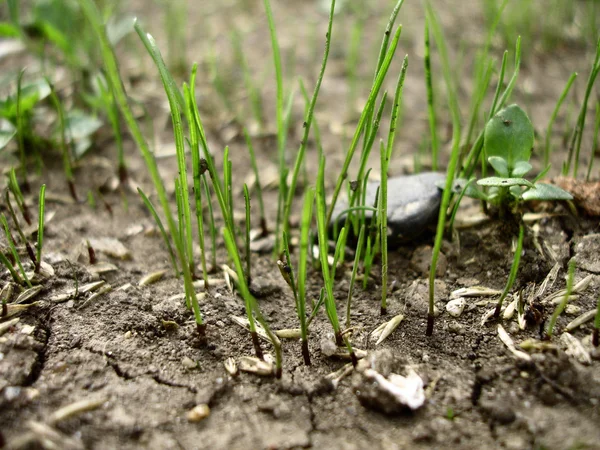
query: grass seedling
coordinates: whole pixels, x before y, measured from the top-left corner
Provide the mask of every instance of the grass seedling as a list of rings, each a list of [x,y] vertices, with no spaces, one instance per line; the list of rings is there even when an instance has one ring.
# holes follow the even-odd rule
[[[205,248],[202,199],[201,178],[207,170],[207,165],[205,160],[201,160],[199,142],[198,131],[195,126],[188,126],[190,137],[190,145],[192,157],[193,185],[198,236],[201,253],[201,262],[205,289],[208,290],[209,283]],[[185,114],[188,124],[193,124],[192,101],[190,97],[192,95],[188,85],[184,84],[184,97],[186,104]],[[194,85],[198,65],[194,64],[192,70],[190,81],[190,85]]]
[[[11,168],[9,172],[8,181],[8,185],[9,189],[12,194],[23,217],[28,225],[32,224],[31,214],[27,205],[25,202],[24,197],[18,183],[16,176],[16,172],[14,168]]]
[[[434,95],[431,72],[430,44],[428,20],[426,18],[425,23],[424,37],[425,49],[424,59],[425,73],[425,77],[427,93],[428,114],[431,139],[432,170],[437,170],[438,166],[439,141],[437,132],[435,106],[434,101]]]
[[[244,183],[243,189],[245,204],[245,245],[246,267],[246,276],[248,285],[252,284],[251,283],[251,262],[250,239],[251,218],[250,205],[250,199],[247,185]],[[289,258],[288,263],[289,265]]]
[[[38,222],[37,245],[37,251],[35,267],[35,273],[39,272],[41,266],[42,258],[42,253],[44,233],[45,202],[45,197],[46,185],[44,184],[40,187],[39,198],[39,209]]]
[[[27,252],[33,264],[35,265],[37,264],[36,260],[35,255],[31,246],[27,240],[18,221],[10,200],[10,191],[7,190],[5,195],[6,205],[8,209],[9,213],[21,240],[26,247]]]
[[[567,175],[570,170],[571,165],[573,162],[573,178],[577,177],[581,144],[584,129],[586,120],[588,103],[591,92],[596,79],[600,71],[600,39],[598,39],[594,61],[589,75],[584,98],[570,142],[568,158],[563,170],[563,174]],[[593,148],[591,158],[593,159]]]
[[[341,171],[336,183],[331,204],[328,211],[326,221],[327,227],[331,222],[333,211],[342,187],[343,182],[347,177],[347,172],[355,152],[357,146],[369,116],[384,80],[396,50],[402,28],[400,25],[396,31],[378,71],[376,78],[371,89],[370,94],[361,115],[351,143],[346,155]],[[399,4],[403,3],[400,0]]]
[[[302,344],[302,354],[304,359],[305,365],[311,365],[308,344],[308,335],[306,319],[306,288],[307,266],[307,257],[309,250],[310,242],[309,237],[313,214],[313,208],[315,193],[314,189],[309,189],[305,192],[304,199],[304,203],[301,221],[299,259],[298,263],[297,310],[300,323]]]
[[[600,101],[596,102],[595,115],[594,128],[593,135],[592,154],[591,154],[586,177],[586,181],[590,181],[591,171],[593,166],[594,158],[595,154],[598,149],[598,142],[600,131]]]
[[[63,161],[63,166],[68,187],[72,198],[77,202],[78,199],[75,187],[70,148],[67,140],[66,133],[65,118],[64,109],[53,86],[47,77],[46,81],[50,87],[50,99],[57,112],[60,130]]]
[[[355,12],[359,17],[353,25],[351,30],[351,34],[349,40],[349,45],[345,61],[345,65],[348,82],[348,108],[349,116],[352,117],[356,103],[359,68],[359,63],[361,60],[361,46],[363,42],[363,34],[365,22],[365,16],[361,12],[359,7]]]
[[[304,132],[300,147],[298,151],[294,167],[292,171],[292,175],[285,202],[283,218],[284,229],[289,235],[289,219],[293,200],[297,184],[298,177],[303,164],[307,144],[312,122],[315,107],[326,68],[329,55],[335,7],[335,0],[332,0],[329,16],[328,25],[328,29],[326,35],[325,48],[322,63],[315,87],[306,115],[305,120],[303,124]]]
[[[351,276],[349,289],[346,307],[346,328],[350,328],[351,324],[351,304],[354,286],[364,243],[365,229],[365,225],[363,224],[360,229],[356,249],[354,262]]]
[[[268,235],[268,229],[263,199],[262,188],[260,180],[259,172],[254,150],[250,136],[247,130],[244,128],[244,135],[250,157],[251,163],[255,177],[255,182],[254,187],[256,191],[258,199],[260,215],[260,219],[261,235],[264,236]]]
[[[160,231],[169,253],[175,276],[179,278],[179,271],[177,265],[175,254],[172,247],[171,242],[162,222],[152,203],[143,191],[138,187],[137,191],[146,207],[152,216]]]
[[[574,257],[569,261],[568,270],[566,290],[565,294],[555,309],[551,317],[546,329],[546,336],[549,340],[552,337],[553,331],[559,316],[560,316],[566,307],[573,289],[574,275],[576,267],[576,263]],[[598,321],[596,318],[596,324]]]
[[[216,257],[216,236],[217,234],[211,197],[210,194],[210,189],[207,181],[205,175],[202,175],[202,182],[206,196],[209,215],[209,230],[211,238],[211,246],[212,250],[211,257],[211,271],[215,271],[217,266]]]
[[[510,273],[506,284],[504,289],[499,299],[494,312],[494,318],[500,318],[501,309],[503,302],[507,296],[514,283],[515,282],[519,267],[523,244],[524,234],[524,226],[522,222],[519,228],[519,232],[518,239],[513,260],[511,267]]]
[[[247,59],[241,44],[241,37],[238,31],[234,29],[231,36],[232,45],[238,63],[242,70],[246,90],[249,100],[252,113],[256,122],[261,130],[264,126],[263,109],[261,94],[255,83],[251,74]]]
[[[19,284],[23,284],[23,281],[16,270],[15,272],[14,266],[4,254],[3,252],[0,252],[0,261],[9,271],[14,281]]]
[[[450,191],[460,154],[460,136],[461,132],[460,123],[460,113],[458,105],[457,92],[456,84],[453,79],[443,33],[431,4],[427,1],[426,6],[426,13],[428,22],[432,28],[434,38],[442,60],[443,73],[447,87],[449,108],[452,116],[453,132],[451,156],[447,169],[445,188],[443,193],[439,212],[437,228],[432,255],[429,277],[429,307],[427,319],[427,324],[426,335],[430,337],[433,333],[434,321],[434,309],[435,281],[436,269],[445,229],[446,217],[451,195]]]
[[[256,330],[253,313],[256,314],[256,319],[263,327],[275,349],[276,361],[276,377],[281,379],[282,371],[282,359],[281,344],[278,338],[270,329],[268,324],[261,313],[256,300],[250,292],[244,276],[242,265],[234,238],[231,232],[228,228],[223,228],[222,232],[228,252],[234,263],[239,280],[238,285],[241,294],[245,302],[248,313],[249,325],[256,354],[258,358],[263,358],[258,336]]]
[[[16,263],[19,269],[21,277],[17,277],[23,280],[28,287],[32,287],[31,283],[26,274],[22,264],[11,233],[5,215],[0,213],[0,223],[2,224],[5,234],[13,259]],[[13,279],[17,280],[13,274]],[[12,276],[12,270],[11,273]]]
[[[367,242],[365,252],[364,262],[363,289],[366,289],[372,266],[375,255],[379,252],[380,231],[379,211],[375,211],[371,219],[371,223],[368,230]],[[379,205],[380,186],[376,190],[374,206]]]
[[[333,328],[336,344],[340,346],[346,343],[352,359],[353,365],[357,365],[357,358],[347,337],[342,337],[333,290],[333,278],[331,275],[327,256],[328,252],[328,244],[326,218],[325,189],[324,183],[325,175],[325,158],[323,155],[320,160],[317,181],[316,201],[317,205],[317,218],[318,230],[319,252],[322,273],[325,286],[325,307],[328,318]]]
[[[381,273],[382,281],[381,304],[380,312],[382,316],[387,314],[387,295],[388,273],[388,259],[387,238],[388,234],[387,227],[387,171],[389,160],[387,157],[387,151],[382,140],[380,146],[381,170],[381,177],[379,205],[379,213],[381,248],[382,257],[381,260]]]
[[[600,295],[597,301],[597,311],[595,317],[594,324],[594,328],[592,336],[592,344],[597,348],[600,344],[600,338],[599,340],[600,334]]]
[[[551,148],[550,147],[550,141],[552,133],[552,128],[555,120],[557,116],[558,112],[570,89],[573,83],[577,76],[577,72],[573,72],[567,82],[567,83],[560,96],[554,109],[547,127],[545,139],[544,152],[544,166],[547,166],[549,163]]]
[[[18,145],[21,165],[21,174],[23,181],[23,185],[26,192],[29,192],[29,184],[27,178],[27,169],[24,138],[25,128],[24,120],[21,101],[22,93],[22,80],[25,70],[21,70],[18,76],[17,83],[16,108],[16,125],[18,141]]]

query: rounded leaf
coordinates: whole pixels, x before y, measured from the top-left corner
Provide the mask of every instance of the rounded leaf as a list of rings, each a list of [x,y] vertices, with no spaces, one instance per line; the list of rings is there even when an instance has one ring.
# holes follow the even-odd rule
[[[534,142],[534,129],[526,113],[517,105],[513,104],[501,110],[489,120],[485,128],[484,137],[485,152],[488,157],[495,156],[503,158],[508,164],[509,171],[513,170],[518,162],[524,161],[525,162],[529,161]]]

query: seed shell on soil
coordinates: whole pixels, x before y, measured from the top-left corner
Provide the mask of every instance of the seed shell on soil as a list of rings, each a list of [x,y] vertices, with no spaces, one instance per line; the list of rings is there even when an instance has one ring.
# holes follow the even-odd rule
[[[480,286],[473,286],[471,287],[466,287],[458,289],[452,292],[450,296],[451,299],[456,299],[460,297],[485,297],[489,296],[500,295],[502,291],[491,289],[486,287]]]
[[[596,310],[591,310],[579,316],[572,321],[565,327],[565,332],[569,332],[575,329],[585,323],[593,319],[595,316],[597,312]]]
[[[560,337],[561,344],[565,347],[565,353],[570,356],[576,359],[580,364],[590,365],[592,362],[591,356],[580,341],[569,333],[562,333]]]
[[[239,369],[244,372],[252,373],[256,375],[265,376],[270,376],[274,374],[274,366],[271,362],[254,357],[242,356],[239,360]]]
[[[25,303],[34,298],[41,292],[43,288],[40,285],[27,289],[20,294],[17,298],[14,303],[17,304]]]
[[[383,323],[372,332],[370,338],[374,340],[375,339],[377,340],[375,345],[378,345],[391,335],[391,334],[399,325],[404,318],[404,315],[400,314],[395,316],[390,320]]]
[[[0,324],[0,336],[1,336],[7,332],[10,328],[17,324],[20,320],[19,318],[16,318],[9,320]]]
[[[531,356],[527,354],[522,351],[516,349],[514,343],[512,339],[501,325],[498,325],[498,334],[501,340],[509,350],[514,356],[525,361],[531,361]]]
[[[153,284],[159,281],[164,277],[168,270],[164,269],[149,274],[141,278],[138,284],[140,287],[148,285]]]
[[[206,403],[197,405],[186,414],[188,422],[196,423],[202,421],[210,415],[210,408]]]

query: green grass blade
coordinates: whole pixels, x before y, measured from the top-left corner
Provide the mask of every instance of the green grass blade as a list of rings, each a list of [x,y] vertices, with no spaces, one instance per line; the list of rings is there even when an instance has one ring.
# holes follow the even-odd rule
[[[301,230],[298,270],[298,302],[297,311],[300,323],[302,342],[302,351],[304,359],[306,365],[310,365],[310,357],[308,351],[308,327],[306,319],[306,289],[307,269],[309,246],[309,236],[313,214],[313,207],[315,195],[314,189],[309,189],[305,192],[304,199],[304,203],[301,222]]]
[[[439,142],[436,121],[436,117],[433,86],[432,82],[431,69],[430,47],[429,28],[428,20],[426,18],[425,23],[424,38],[425,52],[424,56],[425,76],[427,95],[428,114],[431,139],[431,146],[432,168],[436,172],[438,165]]]
[[[365,225],[363,224],[360,229],[356,249],[354,262],[351,277],[346,307],[346,328],[350,328],[351,324],[351,305],[354,286],[358,270],[364,244],[365,230]]]
[[[341,172],[338,177],[333,195],[332,201],[328,210],[326,224],[330,224],[334,208],[341,190],[343,182],[347,177],[347,172],[353,157],[368,116],[371,109],[378,95],[396,50],[402,29],[403,27],[399,26],[390,45],[372,88],[369,96],[360,118],[352,141],[343,164]]]
[[[389,161],[387,157],[387,151],[384,145],[383,141],[380,142],[380,156],[381,160],[380,205],[379,209],[380,225],[380,232],[382,259],[381,265],[382,279],[381,306],[381,315],[387,314],[387,296],[388,274],[388,257],[387,238],[388,234],[387,225],[387,172]]]
[[[553,331],[559,316],[560,316],[566,307],[570,296],[572,292],[574,279],[574,275],[576,267],[576,262],[574,257],[569,262],[566,292],[561,301],[559,305],[557,305],[551,317],[546,329],[546,335],[550,338],[552,337]]]
[[[243,132],[247,146],[253,171],[254,171],[255,179],[256,180],[254,186],[255,187],[258,199],[260,215],[260,224],[263,236],[268,234],[268,228],[266,220],[265,208],[264,205],[262,188],[260,180],[259,172],[255,154],[252,142],[248,131],[244,128]]]
[[[507,296],[515,281],[519,268],[523,244],[524,234],[524,226],[522,222],[519,228],[519,232],[517,244],[511,268],[507,282],[498,302],[494,313],[494,317],[497,318],[500,316],[501,309],[503,302]]]
[[[571,74],[571,75],[556,104],[547,127],[545,139],[544,152],[544,166],[547,166],[549,163],[551,148],[550,147],[550,141],[552,133],[552,129],[560,108],[566,97],[572,85],[578,74],[575,72]]]
[[[247,283],[251,285],[251,262],[250,239],[251,218],[250,205],[250,199],[247,185],[244,183],[243,190],[245,205],[245,245],[246,267],[246,271]]]
[[[35,271],[39,272],[40,267],[42,259],[42,253],[44,234],[45,203],[45,199],[46,185],[44,184],[40,187],[39,198],[39,212],[38,227],[37,246],[37,250]]]
[[[26,283],[28,287],[32,287],[31,283],[27,276],[23,267],[19,256],[7,222],[6,218],[3,213],[0,216],[0,223],[2,224],[9,247],[13,256],[13,258],[16,262],[20,272],[22,280]]]

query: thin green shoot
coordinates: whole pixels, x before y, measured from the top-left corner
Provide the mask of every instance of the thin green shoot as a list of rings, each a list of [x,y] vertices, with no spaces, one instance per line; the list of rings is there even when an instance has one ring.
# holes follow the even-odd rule
[[[16,172],[14,168],[11,168],[9,172],[8,186],[23,217],[28,225],[32,224],[31,214],[25,200],[16,177]]]
[[[326,218],[325,189],[324,183],[325,175],[325,158],[323,155],[320,160],[317,181],[316,201],[317,205],[317,220],[318,230],[319,252],[321,267],[325,288],[325,298],[324,302],[327,316],[332,326],[337,346],[341,346],[345,342],[349,350],[352,359],[353,365],[357,365],[357,359],[355,354],[348,339],[343,337],[340,328],[333,290],[333,278],[331,275],[327,257],[328,251],[328,244]]]
[[[365,15],[357,11],[360,15],[354,23],[352,27],[348,45],[349,45],[345,61],[345,67],[349,86],[348,91],[348,98],[347,107],[350,119],[354,113],[354,109],[356,104],[359,68],[359,63],[361,60],[361,46],[363,42],[363,35],[365,23]]]
[[[592,336],[592,344],[597,348],[600,344],[600,338],[599,340],[600,334],[600,295],[597,300],[597,311],[595,317],[594,324],[594,328]]]
[[[93,0],[77,0],[82,10],[98,38],[104,66],[108,83],[131,134],[141,152],[158,195],[159,201],[163,210],[171,237],[176,235],[177,229],[169,203],[163,181],[160,176],[154,155],[150,149],[133,114],[119,73],[117,61],[112,47],[106,33],[105,27],[100,14]]]
[[[331,277],[333,281],[336,276],[337,269],[343,262],[345,255],[345,246],[347,239],[348,233],[348,229],[344,226],[339,233],[334,254],[333,263],[331,269]]]
[[[15,270],[13,265],[9,260],[4,254],[3,252],[0,252],[0,261],[9,271],[13,279],[16,283],[21,284],[23,283],[23,281],[16,270]]]
[[[448,228],[452,237],[454,234],[454,224],[459,207],[461,202],[464,197],[467,190],[476,179],[474,177],[467,181],[467,182],[459,194],[454,204],[450,218],[448,222]]]
[[[351,324],[351,305],[353,293],[354,286],[358,270],[364,244],[365,230],[365,225],[363,224],[360,229],[358,240],[355,253],[355,257],[351,276],[349,289],[347,301],[346,306],[346,329],[350,328]]]
[[[258,167],[252,142],[248,132],[244,127],[243,131],[247,146],[250,157],[251,164],[254,172],[255,178],[254,189],[255,187],[258,199],[260,215],[260,219],[261,235],[264,236],[268,235],[268,229],[263,198],[262,186],[261,185]]]
[[[343,182],[347,177],[347,172],[364,128],[371,110],[378,95],[396,50],[402,29],[400,25],[396,31],[371,89],[370,94],[364,108],[360,118],[353,138],[347,153],[339,176],[336,183],[331,203],[328,210],[326,222],[327,226],[330,224],[332,216]]]
[[[552,129],[560,108],[566,97],[570,89],[578,74],[575,72],[571,74],[571,75],[556,104],[547,127],[545,139],[544,152],[544,166],[547,166],[549,164],[551,148],[550,143],[551,138],[552,134]]]
[[[45,197],[46,185],[44,184],[40,187],[39,198],[39,208],[37,242],[37,251],[35,269],[35,273],[39,272],[41,266],[42,256],[43,241],[44,237],[45,209]]]
[[[593,134],[592,153],[589,163],[586,177],[586,181],[590,180],[591,173],[593,165],[594,159],[595,154],[598,149],[600,129],[600,101],[596,103],[594,129]]]
[[[519,267],[523,245],[524,233],[524,226],[522,222],[519,227],[519,233],[516,247],[511,268],[507,282],[503,291],[497,303],[494,313],[494,318],[498,318],[500,315],[503,302],[508,295],[509,292],[515,282]]]
[[[202,175],[206,172],[207,168],[206,162],[202,163],[200,153],[198,131],[195,126],[188,126],[190,138],[190,146],[192,158],[193,184],[193,188],[195,204],[196,218],[198,236],[201,253],[201,261],[205,291],[209,289],[209,283],[207,267],[203,218],[201,179]],[[193,124],[192,102],[190,98],[191,93],[188,85],[184,83],[183,89],[184,91],[184,98],[186,102],[186,119],[189,124]],[[191,76],[190,83],[195,83],[195,65]]]
[[[27,164],[24,139],[25,127],[24,119],[21,104],[22,79],[25,72],[25,68],[19,72],[17,80],[16,114],[16,124],[20,159],[21,167],[21,174],[23,181],[23,185],[26,192],[29,192],[29,184],[27,178]]]
[[[330,49],[334,14],[336,1],[332,0],[331,5],[326,36],[325,47],[321,66],[315,87],[306,115],[305,120],[303,124],[304,132],[301,143],[292,172],[292,175],[285,202],[283,218],[284,229],[289,235],[289,219],[291,212],[292,204],[297,184],[298,176],[302,167],[312,123],[315,107],[326,68]]]
[[[429,304],[426,335],[430,337],[433,333],[434,321],[434,309],[435,279],[437,264],[445,230],[446,217],[451,195],[451,188],[458,161],[460,154],[460,136],[461,132],[460,117],[460,112],[458,107],[457,90],[456,85],[453,79],[443,33],[431,4],[427,1],[426,6],[426,12],[442,62],[443,72],[447,88],[449,108],[452,116],[453,132],[451,156],[447,169],[446,181],[439,212],[437,228],[432,255],[429,277]]]
[[[551,317],[546,329],[546,335],[549,340],[552,337],[553,331],[559,316],[560,316],[566,307],[572,292],[573,288],[574,279],[574,275],[576,267],[576,262],[574,257],[569,261],[568,270],[566,290],[565,294],[555,309]],[[594,322],[597,323],[597,320]]]
[[[61,143],[63,159],[63,166],[68,187],[72,198],[77,202],[78,198],[75,187],[72,166],[70,147],[67,140],[66,133],[65,118],[64,109],[52,84],[48,78],[45,79],[50,89],[50,99],[57,112],[59,122],[61,137]]]
[[[436,116],[432,78],[430,50],[429,25],[427,18],[425,21],[424,38],[424,44],[425,52],[424,56],[425,78],[427,93],[428,114],[431,139],[431,148],[432,170],[436,171],[438,168],[439,141],[436,120]]]
[[[380,237],[380,230],[379,211],[377,208],[377,212],[373,214],[370,225],[367,230],[368,232],[364,261],[364,268],[363,289],[367,289],[368,280],[370,276],[372,266],[374,258],[378,252]],[[379,205],[380,186],[377,186],[374,205]]]
[[[317,155],[319,159],[323,151],[321,140],[320,128],[316,119],[315,115],[313,113],[312,119],[312,123],[314,126],[314,135],[315,143],[317,150]],[[311,102],[307,91],[303,81],[300,77],[298,81],[299,83],[300,89],[304,100],[309,107]],[[308,108],[307,111],[308,114]]]
[[[165,243],[167,247],[170,257],[175,276],[179,278],[179,271],[177,265],[175,254],[171,244],[171,241],[163,225],[163,223],[158,214],[152,203],[143,191],[138,186],[137,190],[143,202],[148,210],[152,216],[159,229]]]
[[[29,257],[34,265],[38,264],[37,263],[36,258],[32,248],[24,234],[22,228],[19,223],[10,199],[10,192],[8,189],[5,194],[6,205],[8,209],[9,213],[21,240],[21,241],[26,247],[27,252]]]
[[[244,182],[243,191],[245,203],[245,239],[246,273],[246,277],[248,285],[250,285],[252,280],[251,273],[251,262],[250,239],[251,218],[250,203],[250,198],[247,185]]]
[[[382,284],[381,301],[381,315],[387,315],[387,296],[388,274],[388,256],[387,239],[388,235],[387,224],[387,185],[388,181],[387,172],[389,161],[387,157],[387,151],[382,139],[380,143],[381,173],[381,183],[379,204],[380,232],[382,258],[381,267]]]
[[[304,195],[304,204],[302,214],[300,234],[300,243],[298,267],[298,284],[297,288],[298,294],[297,307],[297,311],[300,323],[302,344],[302,354],[306,365],[311,365],[308,344],[308,336],[306,318],[306,289],[307,267],[307,258],[310,242],[309,237],[313,214],[313,207],[315,195],[314,189],[308,189]],[[311,255],[313,250],[310,250]]]
[[[234,263],[238,277],[238,287],[247,307],[249,320],[252,318],[250,325],[251,333],[257,356],[262,359],[263,357],[255,327],[253,313],[256,314],[256,320],[261,324],[270,340],[275,350],[276,364],[276,377],[281,379],[282,371],[282,358],[281,343],[275,334],[271,330],[260,310],[257,302],[250,292],[244,276],[242,265],[232,233],[228,228],[223,228],[222,232],[228,252]]]
[[[3,213],[0,216],[0,222],[4,229],[5,234],[12,256],[18,267],[22,278],[27,286],[31,288],[32,287],[31,283],[26,274],[17,251],[14,241],[7,222],[6,218]]]
[[[393,106],[392,105],[392,110],[390,122],[390,126],[386,150],[386,160],[388,165],[391,158],[398,124],[399,113],[399,109],[401,102],[403,87],[408,65],[408,55],[406,55],[403,61],[402,69],[397,82]]]
[[[577,177],[581,144],[587,113],[587,107],[590,95],[597,76],[600,72],[600,39],[598,39],[594,61],[589,75],[584,98],[570,143],[569,152],[565,168],[565,175],[569,172],[574,155],[573,172],[573,178]]]
[[[211,239],[211,246],[212,250],[211,255],[211,271],[215,271],[217,267],[216,256],[216,236],[217,234],[211,196],[210,193],[210,189],[207,181],[205,175],[202,175],[202,182],[206,196],[209,215],[209,228]]]
[[[256,122],[261,130],[264,126],[263,109],[261,94],[255,83],[251,74],[247,59],[241,43],[241,37],[238,31],[234,28],[231,37],[234,52],[239,65],[241,66],[246,90],[249,100],[252,113]]]

